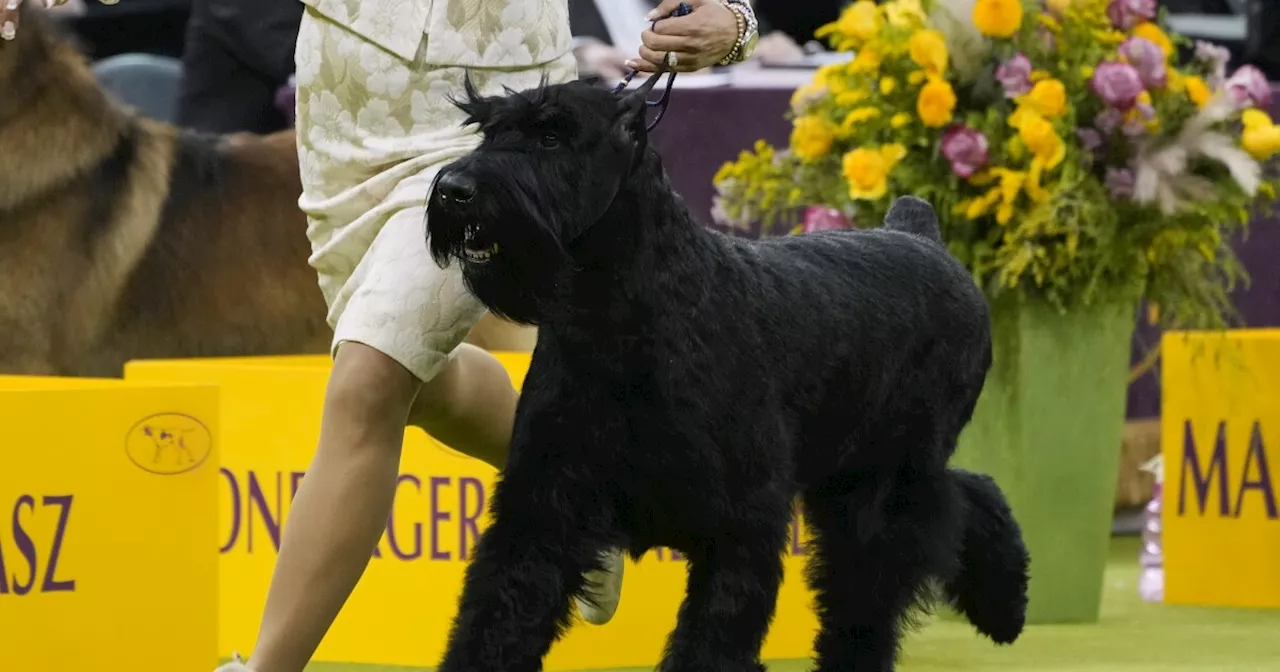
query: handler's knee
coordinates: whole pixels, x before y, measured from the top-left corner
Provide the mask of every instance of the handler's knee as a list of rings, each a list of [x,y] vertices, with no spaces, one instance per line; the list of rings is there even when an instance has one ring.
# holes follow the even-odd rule
[[[322,445],[333,444],[354,448],[390,445],[397,453],[403,439],[403,432],[420,383],[410,372],[389,356],[361,343],[345,342],[338,349],[326,393],[322,426]]]

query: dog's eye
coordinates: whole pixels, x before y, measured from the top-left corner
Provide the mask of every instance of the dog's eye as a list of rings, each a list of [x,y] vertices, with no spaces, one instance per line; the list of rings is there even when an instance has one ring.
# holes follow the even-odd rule
[[[547,132],[542,135],[540,143],[543,148],[552,149],[556,148],[560,146],[560,140],[557,134],[551,132]]]

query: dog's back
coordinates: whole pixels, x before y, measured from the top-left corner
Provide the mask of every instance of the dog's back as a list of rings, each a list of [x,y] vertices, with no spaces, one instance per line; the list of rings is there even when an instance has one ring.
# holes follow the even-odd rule
[[[0,371],[73,375],[118,375],[125,360],[139,358],[325,352],[330,338],[322,299],[308,260],[305,219],[296,206],[301,190],[292,131],[264,138],[250,136],[202,137],[138,117],[112,102],[99,86],[81,55],[44,17],[24,6],[22,26],[15,41],[0,43],[0,151],[0,213],[5,230],[0,253]]]

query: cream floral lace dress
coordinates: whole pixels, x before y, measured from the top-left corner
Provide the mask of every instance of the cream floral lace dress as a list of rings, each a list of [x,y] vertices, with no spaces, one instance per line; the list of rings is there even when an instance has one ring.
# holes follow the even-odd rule
[[[397,360],[422,381],[433,378],[485,309],[464,290],[457,265],[441,270],[430,257],[425,242],[425,203],[434,174],[444,165],[473,149],[479,142],[473,127],[462,128],[463,115],[448,99],[461,93],[466,71],[484,94],[500,94],[504,85],[518,90],[536,85],[545,73],[553,83],[570,81],[576,74],[565,0],[303,0],[308,5],[297,43],[297,130],[303,192],[299,205],[309,218],[308,234],[313,250],[312,261],[329,308],[329,323],[335,328],[334,351],[343,340],[364,343]]]

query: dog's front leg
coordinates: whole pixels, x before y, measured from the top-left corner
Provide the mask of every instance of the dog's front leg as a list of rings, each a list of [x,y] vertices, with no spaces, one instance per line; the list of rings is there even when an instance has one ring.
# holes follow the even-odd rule
[[[584,573],[596,567],[602,545],[593,545],[575,533],[574,522],[560,519],[550,523],[548,517],[500,511],[482,536],[467,572],[458,612],[439,672],[533,672],[541,669],[542,660],[555,640],[566,630],[570,622],[571,597],[583,590]],[[502,495],[500,486],[495,501]]]

